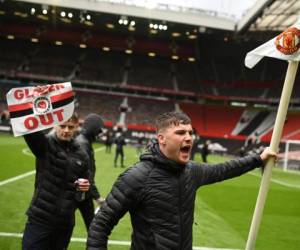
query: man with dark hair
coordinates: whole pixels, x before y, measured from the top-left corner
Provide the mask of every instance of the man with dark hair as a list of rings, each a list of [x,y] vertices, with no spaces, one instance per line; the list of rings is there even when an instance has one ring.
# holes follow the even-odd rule
[[[106,136],[105,144],[106,148],[105,149],[105,153],[109,153],[109,154],[111,153],[111,149],[113,141],[113,133],[111,131],[107,131]]]
[[[119,133],[115,139],[116,148],[114,162],[114,167],[117,167],[117,162],[120,155],[121,166],[122,168],[126,167],[124,165],[124,150],[123,148],[126,144],[124,136],[123,137],[122,133]]]
[[[185,113],[171,112],[160,115],[156,121],[157,139],[150,144],[147,152],[141,156],[139,162],[119,176],[106,200],[92,222],[87,239],[87,249],[92,250],[107,249],[107,241],[111,231],[125,213],[129,211],[133,228],[131,249],[142,250],[160,250],[165,249],[192,250],[192,231],[194,207],[197,189],[202,186],[235,177],[243,174],[257,167],[262,166],[264,161],[276,154],[268,148],[260,155],[254,155],[214,165],[198,164],[189,160],[193,141],[192,137],[193,131],[190,118]]]
[[[81,132],[76,139],[82,147],[87,154],[88,154],[89,158],[88,164],[90,172],[90,179],[91,187],[89,191],[85,193],[85,197],[81,200],[78,201],[78,207],[80,211],[87,229],[87,231],[94,216],[94,207],[93,198],[99,206],[103,203],[104,199],[101,197],[94,180],[96,169],[94,154],[94,149],[93,151],[92,143],[96,141],[96,137],[102,132],[103,125],[103,121],[101,117],[97,114],[91,113],[86,117],[82,126]]]
[[[89,190],[88,171],[88,167],[86,163],[88,161],[88,157],[78,144],[73,139],[75,133],[76,133],[78,125],[78,118],[75,113],[67,122],[54,127],[54,131],[46,135],[40,132],[25,135],[24,137],[27,144],[36,158],[36,177],[34,194],[29,209],[27,210],[28,220],[25,227],[22,244],[22,250],[62,250],[67,249],[71,236],[75,220],[76,198],[79,195]]]
[[[201,150],[201,154],[202,160],[204,163],[207,163],[207,157],[209,153],[209,150],[210,140],[206,140],[203,145]]]

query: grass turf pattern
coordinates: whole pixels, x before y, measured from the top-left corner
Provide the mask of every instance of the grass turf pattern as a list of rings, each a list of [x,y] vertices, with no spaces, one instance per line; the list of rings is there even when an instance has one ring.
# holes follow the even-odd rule
[[[216,248],[244,249],[255,205],[260,182],[260,173],[258,169],[240,177],[212,185],[205,186],[199,189],[196,199],[193,241],[193,246],[202,246]],[[300,174],[283,172],[279,169],[274,169],[271,184],[257,241],[256,250],[281,250],[285,249],[300,250]],[[35,174],[31,175],[0,186],[0,250],[15,250],[21,248],[21,237],[3,237],[1,233],[22,233],[26,219],[25,213],[32,197]],[[6,134],[0,134],[0,184],[6,180],[34,170],[34,158],[30,153],[22,137],[15,138]],[[106,154],[103,145],[95,144],[95,155],[97,167],[96,178],[96,183],[102,195],[106,196],[110,190],[113,183],[124,168],[113,168],[114,148],[110,154]],[[114,229],[109,239],[119,241],[129,241],[131,229],[130,218],[127,214]],[[73,237],[86,239],[85,227],[78,211],[76,211],[76,225],[73,233]],[[136,149],[128,146],[125,150],[125,163],[127,167],[138,161]],[[214,155],[208,155],[209,164],[225,161],[226,157]],[[69,250],[85,249],[85,243],[76,241],[70,243]],[[115,245],[109,245],[110,250],[122,250],[129,249],[129,246]],[[195,160],[201,162],[199,154]]]

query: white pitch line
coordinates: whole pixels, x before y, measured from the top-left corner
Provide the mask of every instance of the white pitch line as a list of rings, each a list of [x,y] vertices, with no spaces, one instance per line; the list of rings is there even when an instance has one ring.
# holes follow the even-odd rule
[[[23,150],[22,148],[22,153],[28,156],[32,156],[33,157],[34,156],[30,150],[31,149],[25,148]]]
[[[0,186],[13,182],[26,177],[31,175],[35,174],[36,171],[34,170],[32,171],[30,171],[20,175],[10,178],[0,182]],[[33,156],[33,155],[28,148],[24,148],[22,151],[22,153],[29,156]],[[95,153],[96,152],[104,150],[104,147],[100,147],[100,148],[95,149]]]
[[[19,233],[14,233],[0,232],[0,236],[3,237],[7,237],[22,238],[23,236],[23,234]]]
[[[18,238],[22,238],[23,236],[23,234],[19,233],[14,233],[0,232],[0,237],[7,237]],[[131,242],[129,241],[128,241],[109,240],[108,239],[108,244],[111,245],[117,245],[130,246]],[[202,247],[196,246],[192,248],[194,249],[192,250],[239,250],[237,249],[219,248]],[[72,242],[81,242],[85,243],[87,239],[83,238],[73,237],[71,239]]]
[[[287,187],[292,188],[300,189],[300,185],[296,185],[290,184],[286,182],[274,179],[270,179],[272,180],[270,181],[280,185]],[[255,173],[249,172],[249,174],[254,175],[252,176],[258,177],[260,178],[261,176],[260,175]]]
[[[129,241],[124,241],[112,240],[108,240],[108,244],[111,245],[117,245],[130,246],[131,244],[131,242]],[[86,238],[84,238],[72,237],[71,240],[73,242],[81,242],[85,243],[86,242]],[[0,235],[1,237],[1,233]]]
[[[20,175],[10,178],[0,182],[0,186],[13,182],[18,180],[32,175],[35,174],[36,171],[34,170],[32,171],[30,171]],[[28,156],[33,156],[33,155],[28,148],[24,148],[23,150],[22,148],[22,153]]]
[[[26,177],[31,175],[35,174],[36,171],[34,170],[32,171],[30,171],[20,175],[10,178],[0,182],[0,186],[13,182]]]
[[[96,152],[101,151],[105,149],[105,147],[100,147],[98,148],[97,148],[93,151]]]
[[[281,172],[288,174],[296,175],[294,174],[299,175],[300,175],[300,171],[298,170],[286,169],[288,170],[282,170],[284,171],[281,170]],[[274,169],[274,171],[279,172],[280,170]]]

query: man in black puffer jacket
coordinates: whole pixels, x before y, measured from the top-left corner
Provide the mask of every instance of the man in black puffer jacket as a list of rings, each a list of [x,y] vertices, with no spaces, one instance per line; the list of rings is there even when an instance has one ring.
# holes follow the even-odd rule
[[[85,198],[81,201],[79,201],[77,205],[80,211],[85,223],[87,230],[88,230],[92,220],[94,216],[94,209],[93,198],[99,206],[104,202],[104,198],[101,197],[94,180],[96,169],[94,154],[94,151],[91,143],[95,142],[96,138],[102,131],[103,125],[103,121],[99,115],[92,113],[86,117],[82,126],[82,130],[76,139],[81,146],[88,155],[89,156],[89,160],[88,164],[91,176],[90,177],[91,189],[86,193]]]
[[[163,114],[156,119],[157,139],[149,145],[148,152],[140,157],[141,161],[120,175],[103,205],[91,224],[87,241],[87,250],[102,250],[107,249],[107,241],[111,231],[125,213],[129,211],[133,228],[131,249],[138,250],[192,250],[192,230],[195,198],[197,189],[201,186],[239,176],[255,168],[263,165],[263,161],[276,154],[268,148],[260,155],[254,155],[214,165],[199,164],[189,161],[191,149],[193,144],[192,133],[193,133],[190,118],[184,113],[173,112]]]
[[[28,220],[25,227],[22,244],[22,250],[62,250],[66,249],[70,240],[74,224],[75,219],[76,197],[89,190],[89,183],[88,179],[89,175],[87,163],[88,157],[78,144],[74,142],[73,138],[78,126],[78,117],[74,114],[68,121],[55,127],[55,131],[45,135],[41,132],[32,133],[24,136],[26,142],[36,158],[36,177],[34,194],[29,208],[27,212]]]

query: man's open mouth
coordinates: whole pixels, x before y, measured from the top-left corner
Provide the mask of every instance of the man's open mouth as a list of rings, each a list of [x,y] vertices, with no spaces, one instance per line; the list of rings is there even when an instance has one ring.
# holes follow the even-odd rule
[[[188,145],[181,147],[180,150],[182,153],[189,153],[191,148],[191,146],[189,145]]]

